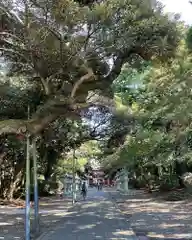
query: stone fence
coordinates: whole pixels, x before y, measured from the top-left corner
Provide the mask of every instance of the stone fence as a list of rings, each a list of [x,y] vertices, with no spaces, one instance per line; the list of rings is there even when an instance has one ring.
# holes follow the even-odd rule
[[[72,195],[73,191],[73,175],[69,174],[67,174],[61,178],[61,180],[64,186],[64,189],[63,194],[66,195]],[[77,176],[75,176],[75,192],[76,192],[80,191],[81,187],[81,183],[82,183],[81,179]]]

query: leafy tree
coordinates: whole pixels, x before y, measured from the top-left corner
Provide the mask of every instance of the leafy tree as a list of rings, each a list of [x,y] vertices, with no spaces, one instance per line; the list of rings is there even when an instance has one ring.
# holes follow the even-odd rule
[[[15,193],[20,191],[22,186],[23,186],[24,174],[25,159],[24,152],[24,143],[16,139],[15,136],[10,135],[6,138],[4,137],[0,139],[1,143],[0,156],[1,167],[0,168],[0,197],[3,198],[12,199]]]
[[[12,155],[13,161],[9,162],[9,169],[14,175],[6,182],[1,178],[0,185],[4,184],[2,196],[10,192],[11,198],[20,186],[24,176],[20,174],[16,184],[15,180],[17,175],[14,169],[20,165],[20,159],[24,163],[25,152],[23,143],[18,141],[12,134],[29,133],[37,138],[39,173],[43,174],[46,179],[61,171],[62,165],[72,148],[79,149],[82,143],[93,139],[98,141],[100,149],[112,156],[117,149],[121,149],[127,134],[135,133],[146,118],[147,124],[151,126],[150,105],[141,101],[150,94],[148,89],[136,90],[127,89],[127,85],[136,81],[139,75],[143,82],[147,78],[151,84],[155,68],[146,70],[146,64],[157,65],[161,62],[170,62],[170,58],[174,58],[181,35],[178,21],[169,19],[167,15],[163,14],[162,7],[157,3],[151,6],[151,0],[143,1],[136,0],[82,1],[65,0],[53,1],[22,0],[10,1],[2,0],[0,4],[0,49],[2,56],[4,75],[0,80],[0,93],[2,104],[0,108],[0,132],[2,142],[9,141],[9,147],[13,153],[16,147],[22,158]],[[95,156],[99,159],[100,153],[97,148],[93,151],[95,145],[89,142],[87,146],[88,156],[79,156],[79,160]],[[2,150],[2,158],[5,162],[8,157],[6,150]],[[119,165],[123,164],[126,154],[123,154]],[[30,105],[30,119],[28,119],[27,109]],[[9,190],[6,190],[6,186],[17,186]],[[161,69],[168,69],[164,63]],[[122,80],[129,74],[129,80]],[[145,73],[142,77],[140,73]],[[121,150],[116,152],[120,154]]]
[[[133,58],[138,57],[145,60],[156,59],[166,60],[169,57],[173,56],[179,39],[179,34],[175,21],[169,20],[168,16],[162,13],[162,7],[157,4],[152,8],[151,1],[120,0],[100,2],[94,1],[81,2],[72,0],[68,1],[62,0],[56,2],[51,0],[38,2],[34,0],[22,1],[2,1],[0,5],[1,23],[1,30],[0,37],[1,50],[5,59],[9,61],[9,72],[11,75],[16,74],[26,76],[26,82],[31,82],[35,89],[38,89],[38,94],[45,97],[34,112],[30,120],[22,120],[14,119],[0,122],[1,133],[6,132],[24,132],[29,131],[32,135],[41,132],[48,124],[56,119],[60,116],[73,118],[79,116],[83,109],[87,108],[96,104],[104,104],[100,101],[95,101],[91,98],[87,101],[88,93],[97,91],[101,95],[111,96],[110,87],[113,81],[120,74],[122,65],[126,62],[130,62]],[[109,59],[113,59],[113,64],[110,68]]]
[[[142,182],[147,185],[150,189],[156,185],[173,187],[179,184],[183,187],[182,175],[188,171],[191,171],[191,114],[190,110],[191,100],[191,85],[190,81],[191,73],[191,55],[184,41],[186,35],[185,34],[177,50],[176,56],[168,63],[154,65],[147,69],[144,75],[141,72],[141,76],[145,76],[143,80],[144,86],[136,92],[132,102],[127,102],[135,120],[131,126],[133,131],[129,132],[126,137],[126,141],[117,148],[113,153],[103,160],[103,165],[110,171],[116,170],[124,166],[128,167],[132,176],[138,181]],[[128,98],[127,89],[122,91],[120,96],[124,99]],[[128,76],[127,81],[131,82]]]

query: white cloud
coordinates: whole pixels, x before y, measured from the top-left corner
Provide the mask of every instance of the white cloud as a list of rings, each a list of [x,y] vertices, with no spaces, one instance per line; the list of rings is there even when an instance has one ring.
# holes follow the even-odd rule
[[[165,6],[165,11],[168,12],[180,13],[181,15],[181,19],[185,21],[188,24],[192,24],[192,4],[189,3],[189,0],[160,0]]]

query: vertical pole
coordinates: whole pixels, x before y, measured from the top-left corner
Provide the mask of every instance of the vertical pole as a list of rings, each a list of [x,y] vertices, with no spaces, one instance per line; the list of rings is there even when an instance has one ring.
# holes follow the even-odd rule
[[[123,175],[124,179],[123,178],[124,182],[124,192],[127,193],[128,191],[128,177],[127,168],[125,167],[123,171]]]
[[[27,134],[26,153],[26,184],[25,188],[26,192],[25,199],[26,203],[25,210],[25,240],[30,240],[30,138],[29,134]],[[29,105],[28,107],[28,119],[29,117]]]
[[[35,230],[36,234],[38,234],[40,229],[39,228],[39,205],[38,192],[38,188],[37,171],[37,163],[36,146],[36,139],[34,138],[33,137],[32,141],[33,161],[33,174],[34,180],[33,178],[34,182],[34,222]]]
[[[78,182],[76,170],[77,164],[77,159],[75,155],[75,151],[74,151],[75,165],[75,202],[77,199],[77,180]]]
[[[76,199],[75,188],[75,146],[73,149],[73,167],[72,165],[73,169],[73,175],[72,190],[72,204],[74,204]]]

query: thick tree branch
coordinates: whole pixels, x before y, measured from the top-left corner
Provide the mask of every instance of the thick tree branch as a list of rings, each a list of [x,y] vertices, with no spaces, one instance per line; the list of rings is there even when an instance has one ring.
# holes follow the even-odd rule
[[[113,65],[113,67],[109,74],[108,74],[104,80],[108,85],[112,85],[110,84],[118,77],[121,72],[121,69],[124,63],[125,64],[127,62],[131,55],[138,55],[144,59],[145,60],[149,60],[151,57],[152,56],[148,53],[146,53],[145,49],[140,48],[142,47],[134,47],[134,48],[120,51],[117,55]]]
[[[13,11],[4,6],[2,2],[0,6],[0,10],[1,10],[11,19],[15,21],[22,26],[23,24],[24,26],[24,23],[21,18],[20,18],[18,14],[17,14]]]
[[[24,134],[28,133],[32,135],[34,135],[38,134],[51,123],[61,116],[63,117],[76,118],[80,116],[80,111],[83,109],[87,108],[91,105],[90,104],[84,103],[72,103],[72,101],[67,99],[67,100],[62,97],[59,99],[54,99],[49,101],[34,114],[30,120],[9,119],[0,121],[0,135],[5,134]]]
[[[6,120],[0,121],[0,135],[5,134],[14,133],[18,134],[22,133],[26,133],[27,129],[27,121],[25,120],[9,119],[10,120]]]
[[[17,36],[14,34],[7,32],[0,32],[0,36],[8,37],[12,37],[14,39],[18,41],[21,41],[22,43],[22,39]],[[12,44],[13,46],[13,43]]]
[[[46,117],[40,119],[36,118],[33,118],[29,120],[26,120],[12,119],[0,121],[0,135],[5,134],[23,134],[25,135],[26,133],[33,134],[37,134],[40,132],[58,117],[56,114],[51,114],[47,116],[44,116]]]
[[[83,67],[87,70],[87,74],[86,74],[83,76],[75,83],[71,93],[71,98],[74,98],[78,89],[83,82],[90,79],[90,78],[94,78],[95,79],[94,73],[93,72],[91,68]]]

